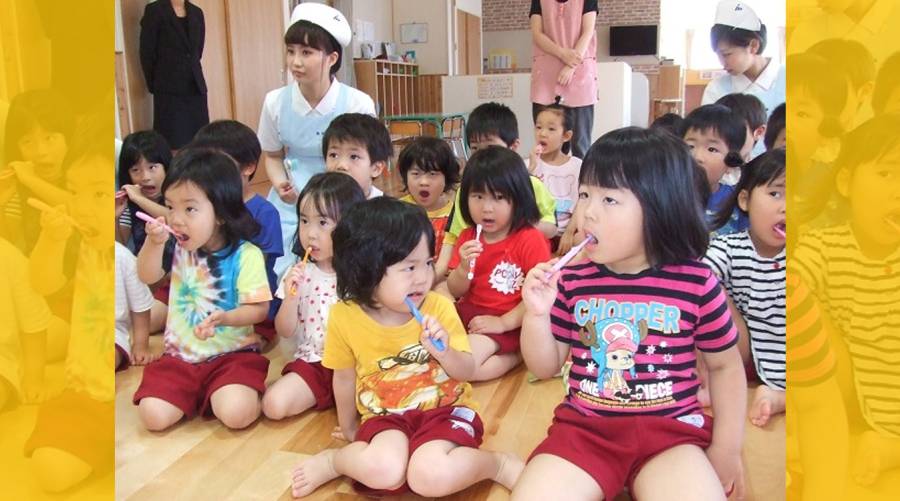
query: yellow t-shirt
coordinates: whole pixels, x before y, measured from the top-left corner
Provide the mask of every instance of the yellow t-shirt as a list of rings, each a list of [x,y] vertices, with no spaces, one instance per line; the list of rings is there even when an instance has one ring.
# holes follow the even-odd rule
[[[449,199],[444,206],[432,211],[426,211],[434,229],[435,237],[435,256],[440,255],[441,249],[446,232],[446,227],[449,216],[453,208],[454,199]],[[410,194],[401,198],[401,201],[416,205],[418,204]]]
[[[557,224],[556,215],[556,202],[549,190],[541,180],[534,176],[529,176],[535,194],[535,198],[541,217],[540,222],[548,222],[553,224]],[[444,245],[454,245],[462,231],[469,226],[463,219],[459,210],[460,198],[460,191],[457,191],[455,198],[455,205],[456,209],[449,228],[445,233],[443,241]]]
[[[421,326],[413,319],[401,326],[391,327],[381,325],[366,314],[358,304],[350,302],[338,302],[330,310],[322,365],[335,370],[354,368],[356,372],[356,403],[362,422],[374,416],[397,414],[414,409],[425,410],[446,406],[464,406],[475,409],[475,403],[471,396],[471,384],[451,379],[437,361],[420,344]],[[420,309],[422,313],[435,317],[449,334],[451,347],[457,351],[471,352],[466,333],[453,305],[448,299],[429,291]]]

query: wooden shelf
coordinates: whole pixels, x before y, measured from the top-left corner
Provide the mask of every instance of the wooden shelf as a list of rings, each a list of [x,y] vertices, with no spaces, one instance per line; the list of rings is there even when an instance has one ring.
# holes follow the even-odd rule
[[[368,94],[375,103],[378,116],[401,115],[417,113],[419,109],[417,102],[418,90],[418,84],[417,80],[419,69],[417,64],[382,60],[369,60],[355,59],[354,66],[358,89]]]

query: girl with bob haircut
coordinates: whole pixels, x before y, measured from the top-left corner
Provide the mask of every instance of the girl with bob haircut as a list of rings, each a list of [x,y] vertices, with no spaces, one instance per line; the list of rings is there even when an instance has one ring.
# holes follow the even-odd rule
[[[521,362],[519,351],[519,332],[524,311],[521,305],[521,287],[526,273],[534,266],[550,258],[549,242],[535,226],[540,218],[531,181],[523,160],[512,150],[498,146],[490,146],[474,153],[464,171],[460,191],[460,215],[469,226],[458,236],[449,265],[451,272],[447,280],[448,291],[457,299],[457,310],[468,332],[476,365],[472,380],[490,380],[501,376]]]
[[[351,443],[341,448],[325,450],[299,464],[292,474],[292,496],[305,497],[330,480],[344,474],[354,481],[354,487],[363,494],[375,496],[398,495],[408,490],[429,498],[446,496],[489,478],[511,489],[523,465],[516,455],[480,450],[484,427],[476,410],[469,381],[475,366],[467,336],[450,300],[430,290],[434,281],[434,233],[424,209],[387,197],[378,197],[352,206],[333,232],[334,264],[340,301],[331,308],[322,365],[334,371],[333,386],[339,426],[334,435]]]
[[[594,143],[585,158],[579,182],[580,200],[575,222],[587,237],[586,258],[555,271],[556,259],[536,266],[526,277],[522,295],[526,310],[522,327],[522,353],[529,370],[539,378],[553,377],[571,355],[567,397],[557,408],[547,437],[534,451],[512,494],[512,500],[553,498],[562,484],[573,499],[614,499],[626,485],[635,499],[670,499],[672,491],[687,499],[723,500],[735,489],[739,499],[743,494],[741,452],[746,396],[746,381],[725,296],[712,269],[698,261],[709,240],[693,181],[693,161],[683,142],[665,131],[630,127],[609,132]],[[715,422],[701,411],[697,396],[696,347],[709,370]]]
[[[140,280],[148,284],[157,282],[165,273],[162,267],[164,245],[170,238],[169,229],[176,233],[177,241],[173,258],[163,356],[145,368],[142,381],[133,398],[144,426],[151,431],[163,430],[185,417],[213,414],[229,428],[240,429],[250,425],[260,415],[260,396],[265,390],[268,360],[259,353],[261,340],[252,327],[266,318],[271,298],[262,251],[248,241],[259,232],[259,226],[243,203],[241,177],[232,157],[217,150],[188,148],[177,155],[161,188],[169,214],[147,224],[147,240],[138,255],[137,271]]]

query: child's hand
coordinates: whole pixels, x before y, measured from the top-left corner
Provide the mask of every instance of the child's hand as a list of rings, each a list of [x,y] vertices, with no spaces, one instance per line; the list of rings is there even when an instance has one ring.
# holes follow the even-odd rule
[[[5,206],[6,204],[12,197],[15,192],[17,182],[15,173],[16,172],[10,169],[0,170],[0,206]]]
[[[470,334],[500,334],[507,331],[503,323],[502,319],[498,316],[481,315],[471,319],[467,327]]]
[[[21,180],[28,177],[35,177],[35,171],[33,163],[29,162],[21,161],[10,162],[9,167],[15,171],[17,177]]]
[[[134,184],[127,184],[120,187],[127,194],[127,198],[131,200],[132,202],[136,202],[140,199],[144,198],[139,186]]]
[[[49,392],[46,388],[42,379],[26,377],[23,378],[22,385],[22,394],[24,403],[29,404],[37,404],[46,401],[49,397]]]
[[[358,428],[358,426],[353,427],[352,429],[344,430],[339,426],[335,426],[331,434],[332,438],[339,440],[345,440],[349,442],[353,442]]]
[[[130,361],[132,365],[139,366],[147,365],[159,358],[160,355],[152,352],[147,344],[143,345],[133,345],[132,348],[131,357]]]
[[[156,218],[155,222],[147,222],[145,228],[147,235],[147,240],[156,245],[163,245],[168,241],[170,234],[165,228],[165,218],[161,216]]]
[[[483,245],[480,241],[474,240],[470,240],[460,246],[459,252],[460,260],[461,258],[460,267],[465,271],[469,271],[470,267],[470,261],[477,258],[483,251]]]
[[[291,182],[286,180],[277,186],[277,193],[280,198],[286,203],[291,205],[296,204],[299,197],[298,192],[294,188]]]
[[[40,217],[40,223],[43,231],[56,240],[60,241],[68,239],[72,232],[72,226],[66,212],[66,207],[62,205],[54,207],[54,211],[42,211]]]
[[[423,314],[423,326],[419,341],[429,354],[439,361],[446,353],[450,342],[449,335],[437,319],[430,315]],[[436,346],[439,339],[445,348],[445,351],[439,351]]]
[[[575,69],[570,66],[565,66],[560,72],[558,76],[558,84],[562,86],[567,86],[571,83],[574,73]]]
[[[215,327],[219,325],[224,320],[225,312],[220,310],[217,310],[212,312],[199,324],[195,327],[194,332],[195,335],[198,339],[205,340],[211,337],[215,334]]]
[[[557,283],[560,272],[554,273],[549,280],[545,280],[546,275],[556,263],[559,259],[555,258],[545,263],[541,263],[532,268],[525,278],[522,289],[522,299],[529,314],[538,315],[548,315],[557,296]]]
[[[305,276],[306,267],[304,263],[297,263],[291,268],[286,277],[284,282],[286,295],[286,298],[297,298],[297,292]]]
[[[117,225],[122,215],[127,204],[127,197],[116,197],[115,200],[115,212],[116,216],[115,219]]]
[[[744,484],[742,462],[740,451],[733,451],[720,448],[714,443],[706,450],[707,456],[715,470],[719,478],[725,492],[726,496],[730,496],[734,491],[734,499],[742,500],[744,496]]]
[[[573,49],[567,48],[563,48],[561,56],[562,61],[569,67],[573,67],[579,65],[582,61],[582,57]]]
[[[543,146],[539,143],[537,143],[530,152],[529,157],[529,163],[528,167],[529,173],[533,173],[537,167],[539,158],[543,153]]]

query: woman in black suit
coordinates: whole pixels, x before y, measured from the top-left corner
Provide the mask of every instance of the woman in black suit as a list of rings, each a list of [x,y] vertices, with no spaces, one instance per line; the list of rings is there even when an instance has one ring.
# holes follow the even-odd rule
[[[209,122],[207,99],[207,88],[201,66],[201,58],[204,46],[205,32],[205,23],[202,10],[187,0],[159,0],[147,4],[141,21],[140,52],[141,62],[148,89],[154,96],[154,129],[165,137],[172,148],[178,149],[190,142],[197,130]]]

